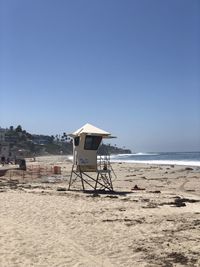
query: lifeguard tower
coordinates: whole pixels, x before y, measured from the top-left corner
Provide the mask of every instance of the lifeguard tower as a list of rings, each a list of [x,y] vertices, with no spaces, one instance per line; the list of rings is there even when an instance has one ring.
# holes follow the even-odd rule
[[[112,138],[110,133],[100,129],[90,124],[85,124],[84,126],[76,131],[70,135],[73,139],[73,164],[68,189],[69,191],[73,183],[79,179],[81,182],[83,191],[86,191],[86,186],[94,189],[95,190],[99,189],[113,191],[111,172],[113,171],[110,162],[110,158],[108,155],[104,156],[97,156],[97,151],[100,145],[103,138]]]

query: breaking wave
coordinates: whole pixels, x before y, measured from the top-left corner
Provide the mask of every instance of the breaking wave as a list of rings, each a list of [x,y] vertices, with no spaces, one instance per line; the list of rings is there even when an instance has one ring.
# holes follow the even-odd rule
[[[200,166],[200,152],[182,152],[158,153],[146,153],[138,152],[140,153],[128,154],[124,154],[114,155],[111,157],[111,161],[114,162],[120,162],[135,163],[156,164],[176,165],[195,166]]]

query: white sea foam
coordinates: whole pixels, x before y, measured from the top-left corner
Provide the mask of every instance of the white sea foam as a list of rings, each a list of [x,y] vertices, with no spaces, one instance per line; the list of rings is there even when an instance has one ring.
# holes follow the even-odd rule
[[[114,154],[109,156],[111,157],[109,158],[114,158],[125,157],[133,155],[134,154]]]
[[[69,155],[68,154],[67,159],[73,161],[73,155]]]
[[[116,162],[135,163],[142,163],[147,164],[166,165],[174,165],[191,166],[199,166],[200,168],[200,161],[180,160],[142,160],[126,159],[127,156],[148,155],[158,155],[160,154],[152,153],[137,153],[135,154],[124,154],[112,155],[110,156],[111,162]],[[67,155],[68,160],[74,161],[73,160],[73,155],[69,155],[68,157]]]
[[[118,162],[133,163],[141,163],[148,164],[165,165],[175,165],[192,166],[199,166],[200,168],[200,161],[189,161],[173,160],[127,160],[117,159],[115,160],[115,159],[110,161],[114,162]]]
[[[154,153],[142,152],[137,152],[139,153],[135,153],[129,154],[131,153],[127,154],[117,154],[111,155],[111,158],[115,158],[118,157],[116,158],[120,157],[135,156],[149,156],[160,155],[158,153]]]
[[[160,155],[156,153],[152,153],[148,152],[150,153],[146,152],[139,152],[131,155],[143,155],[141,156],[146,155],[148,156],[149,154],[149,156],[154,155]]]

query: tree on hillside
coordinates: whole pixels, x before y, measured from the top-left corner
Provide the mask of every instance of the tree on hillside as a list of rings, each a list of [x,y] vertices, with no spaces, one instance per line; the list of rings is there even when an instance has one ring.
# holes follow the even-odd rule
[[[50,138],[52,139],[50,139],[50,143],[54,143],[53,142],[55,138],[52,134]]]
[[[21,125],[18,125],[15,130],[15,131],[19,133],[20,132],[22,132],[22,128]]]

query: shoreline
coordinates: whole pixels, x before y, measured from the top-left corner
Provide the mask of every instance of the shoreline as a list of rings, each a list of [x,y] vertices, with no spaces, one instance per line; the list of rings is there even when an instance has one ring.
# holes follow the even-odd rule
[[[168,160],[170,161],[159,160],[155,161],[157,160],[141,161],[143,160],[139,161],[135,160],[136,161],[132,160],[127,161],[119,160],[111,160],[111,163],[121,163],[119,162],[130,164],[128,163],[133,164],[140,164],[157,165],[166,165],[171,166],[169,165],[181,166],[196,167],[200,167],[200,162],[181,161],[172,161]]]
[[[117,160],[118,159],[113,159],[112,157],[117,155],[110,155],[110,162],[113,163],[121,163],[134,164],[138,164],[157,165],[167,165],[172,166],[170,165],[189,167],[200,167],[200,161],[173,160],[125,160],[121,159]],[[62,161],[68,161],[72,163],[73,157],[73,155],[51,155],[47,156],[39,156],[35,158],[40,159],[42,159],[40,160],[47,158],[51,159],[52,157],[56,157],[60,159]],[[128,154],[123,154],[126,155],[130,155]],[[120,154],[118,155],[123,155],[121,154]],[[188,153],[190,153],[189,151]]]

